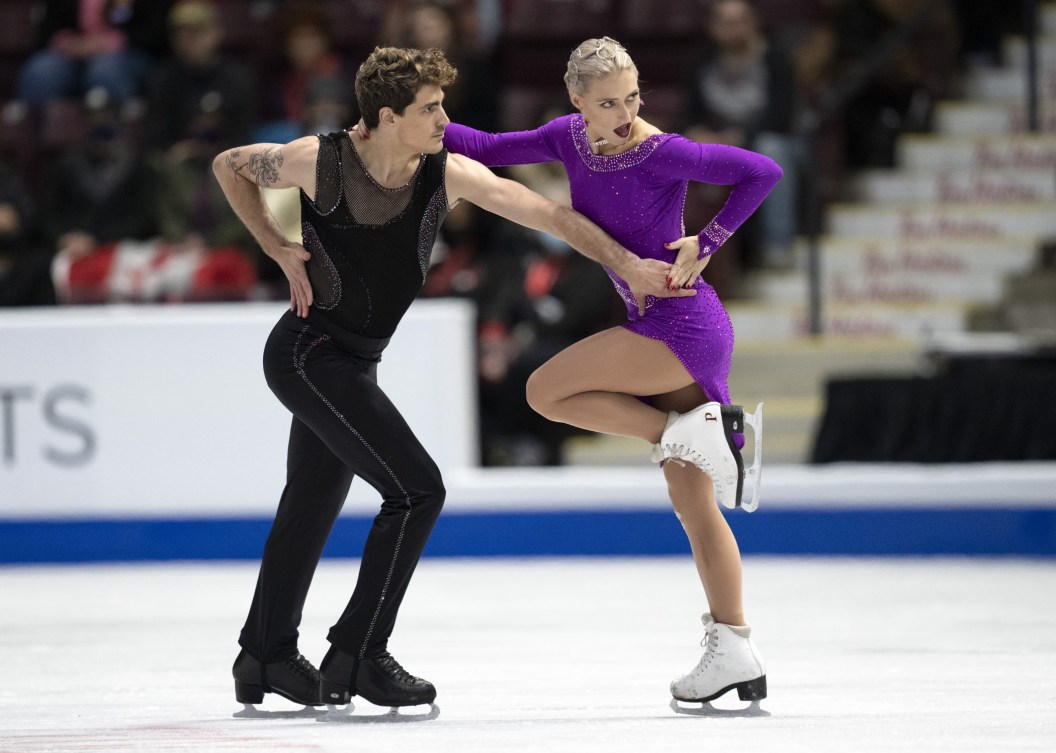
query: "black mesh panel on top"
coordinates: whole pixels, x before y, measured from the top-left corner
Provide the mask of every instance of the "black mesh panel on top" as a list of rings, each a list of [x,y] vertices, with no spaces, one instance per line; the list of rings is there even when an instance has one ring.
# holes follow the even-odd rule
[[[333,139],[321,138],[319,142],[319,151],[316,167],[316,194],[314,201],[316,208],[321,215],[328,215],[334,211],[341,196],[342,186],[342,163],[338,146]]]
[[[370,175],[350,140],[346,139],[342,146],[342,159],[346,204],[350,208],[353,218],[358,224],[372,226],[384,226],[400,218],[407,209],[412,199],[425,158],[421,157],[414,175],[405,185],[397,188],[388,188],[381,185]]]
[[[340,276],[333,261],[320,241],[313,225],[309,223],[302,223],[303,246],[312,255],[306,265],[306,271],[313,291],[314,305],[323,310],[333,309],[340,303],[342,291],[342,285]]]

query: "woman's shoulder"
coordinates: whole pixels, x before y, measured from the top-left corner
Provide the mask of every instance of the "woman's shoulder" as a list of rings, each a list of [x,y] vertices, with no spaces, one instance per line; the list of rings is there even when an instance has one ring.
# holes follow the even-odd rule
[[[683,175],[687,165],[695,164],[700,159],[702,145],[679,134],[658,130],[648,135],[640,147],[644,153],[648,154],[649,158],[642,161],[643,173],[666,182],[675,175]]]
[[[549,133],[556,135],[570,135],[577,118],[581,121],[583,117],[578,113],[571,113],[569,114],[556,117],[542,125],[541,129]]]
[[[648,139],[656,142],[656,151],[666,155],[678,154],[697,153],[705,145],[687,138],[681,134],[659,131],[648,137]]]

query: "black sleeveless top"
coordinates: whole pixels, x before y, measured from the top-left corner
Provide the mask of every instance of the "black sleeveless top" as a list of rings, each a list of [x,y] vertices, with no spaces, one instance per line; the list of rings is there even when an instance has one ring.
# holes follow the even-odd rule
[[[303,246],[313,255],[306,265],[314,300],[307,319],[340,338],[341,330],[377,340],[390,337],[422,287],[438,229],[449,211],[444,180],[447,151],[422,156],[415,174],[405,186],[393,189],[381,186],[367,172],[346,131],[319,136],[315,201],[301,191]]]

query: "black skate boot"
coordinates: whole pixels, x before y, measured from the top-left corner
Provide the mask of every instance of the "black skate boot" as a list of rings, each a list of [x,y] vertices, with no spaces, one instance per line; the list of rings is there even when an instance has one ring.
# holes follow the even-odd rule
[[[376,657],[359,660],[332,645],[321,665],[321,698],[324,703],[336,705],[349,703],[352,696],[359,695],[374,705],[396,707],[432,704],[436,696],[436,690],[432,683],[409,674],[388,652]]]
[[[319,696],[320,675],[318,670],[304,657],[299,653],[287,659],[269,663],[263,663],[250,656],[243,648],[236,659],[232,671],[235,681],[235,692],[237,701],[244,704],[258,704],[262,702],[265,693],[276,693],[294,702],[310,706],[322,705]]]

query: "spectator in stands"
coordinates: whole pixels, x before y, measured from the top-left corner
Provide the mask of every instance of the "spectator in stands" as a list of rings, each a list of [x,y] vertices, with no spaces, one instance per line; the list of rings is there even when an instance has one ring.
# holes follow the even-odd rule
[[[931,11],[916,35],[898,50],[845,106],[843,122],[847,165],[852,168],[894,167],[896,142],[900,133],[928,130],[935,101],[949,92],[957,67],[959,36],[957,20],[948,0]],[[820,45],[825,49],[825,67],[834,71],[837,78],[857,64],[887,36],[915,18],[927,0],[850,0],[839,7],[832,24],[821,31]]]
[[[78,98],[92,88],[102,87],[114,99],[125,100],[138,96],[153,59],[164,50],[164,20],[172,0],[48,0],[43,4],[44,14],[40,30],[44,48],[30,57],[21,71],[18,86],[18,97],[34,103],[56,98]]]
[[[542,233],[528,231],[508,224],[496,236],[497,250],[485,256],[486,295],[479,302],[478,364],[483,458],[485,465],[560,465],[563,461],[563,444],[569,437],[589,433],[570,425],[548,421],[529,407],[524,394],[527,380],[534,371],[570,345],[617,322],[607,276],[596,264],[576,253],[562,241]]]
[[[425,2],[408,8],[400,29],[396,45],[421,49],[441,49],[459,72],[458,80],[452,86],[445,88],[444,109],[454,121],[485,131],[497,130],[498,116],[499,83],[493,73],[495,66],[488,58],[474,50],[474,45],[463,38],[463,27],[459,25],[457,13],[450,5],[438,2]]]
[[[463,49],[478,55],[488,55],[495,47],[503,33],[503,0],[390,0],[385,3],[386,11],[380,34],[383,43],[394,42],[404,39],[407,17],[414,8],[426,4],[438,4],[449,10],[456,21],[457,35],[461,40]]]
[[[169,17],[173,54],[152,79],[148,124],[158,182],[158,213],[161,236],[169,243],[202,260],[202,266],[211,260],[224,272],[198,287],[198,297],[214,297],[202,288],[212,286],[222,298],[241,298],[250,295],[256,276],[246,251],[253,241],[227,203],[212,175],[211,159],[219,150],[247,141],[255,115],[255,87],[253,74],[243,65],[222,55],[223,28],[215,5],[201,0],[186,0],[174,6]]]
[[[247,140],[256,115],[256,86],[252,72],[238,61],[222,55],[223,29],[216,6],[204,0],[184,0],[173,7],[169,15],[172,55],[155,73],[149,85],[148,127],[151,144],[158,149],[168,150],[175,161],[181,161],[192,151],[214,153],[219,150]]]
[[[53,167],[44,187],[45,201],[44,230],[51,247],[57,251],[50,269],[58,297],[62,302],[147,301],[242,297],[254,281],[253,269],[240,250],[211,248],[225,240],[208,206],[179,202],[187,197],[209,199],[195,183],[193,160],[163,166],[159,178],[134,142],[125,136],[118,106],[103,89],[95,89],[86,98],[88,130],[84,141],[65,152]],[[200,229],[205,227],[213,233],[207,237]],[[159,230],[167,231],[167,237],[158,238]]]
[[[50,255],[42,252],[36,245],[33,201],[25,184],[17,172],[4,163],[0,156],[0,306],[45,305],[55,303],[55,295],[51,284],[49,271]]]
[[[309,133],[330,132],[344,127],[359,118],[350,105],[354,101],[351,84],[354,72],[347,69],[340,55],[333,50],[329,19],[323,8],[316,4],[302,2],[284,7],[277,21],[283,57],[278,75],[278,86],[271,91],[267,105],[266,122],[257,129],[257,140],[263,142],[286,143]],[[331,102],[341,108],[343,119],[328,131],[309,131],[313,119],[333,120],[332,115],[318,112],[318,107]]]
[[[66,299],[65,270],[76,261],[105,250],[112,244],[129,239],[146,240],[157,232],[153,177],[144,156],[123,133],[118,103],[101,87],[90,91],[84,98],[88,129],[85,140],[65,151],[52,166],[43,186],[43,229],[46,246],[57,253],[55,264],[56,283],[61,296]]]
[[[525,398],[526,381],[532,372],[570,344],[616,323],[618,311],[614,308],[607,276],[595,265],[587,263],[564,244],[544,232],[502,223],[477,262],[476,277],[481,283],[479,289],[478,366],[482,456],[487,465],[558,465],[564,462],[563,446],[568,437],[586,433],[568,425],[547,421],[529,407]],[[508,175],[548,199],[565,206],[572,206],[566,169],[558,161],[507,167]],[[535,122],[547,122],[570,111],[567,95],[545,102],[536,115]]]
[[[792,247],[797,231],[797,182],[799,150],[793,133],[796,109],[796,81],[793,61],[763,35],[756,12],[748,0],[716,0],[707,17],[709,39],[687,82],[687,137],[700,142],[719,143],[745,148],[765,154],[775,160],[784,170],[784,178],[772,191],[758,213],[759,227],[757,233],[763,264],[786,269],[793,263]]]

